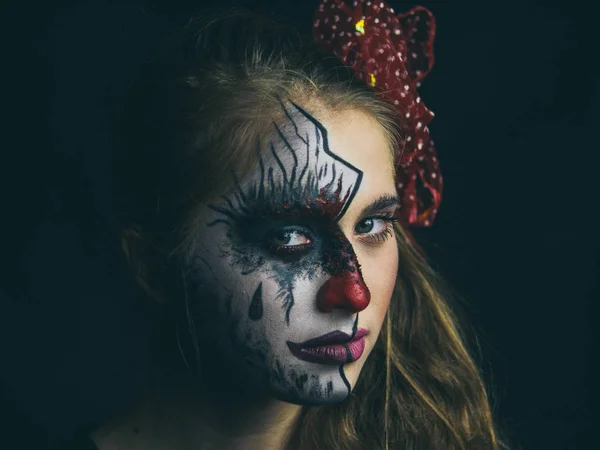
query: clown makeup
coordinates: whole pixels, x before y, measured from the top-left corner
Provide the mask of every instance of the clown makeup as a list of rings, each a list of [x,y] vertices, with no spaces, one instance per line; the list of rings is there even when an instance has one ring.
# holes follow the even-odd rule
[[[319,404],[339,402],[347,398],[355,384],[363,364],[375,343],[388,307],[397,273],[397,250],[392,223],[399,202],[395,190],[392,156],[381,128],[373,119],[361,113],[349,111],[339,113],[336,119],[321,123],[296,104],[283,104],[284,120],[274,124],[271,139],[261,151],[257,169],[241,180],[232,174],[232,189],[215,202],[205,206],[203,225],[188,273],[188,305],[201,352],[209,348],[223,357],[227,368],[240,374],[250,389],[264,389],[277,398],[297,404]]]

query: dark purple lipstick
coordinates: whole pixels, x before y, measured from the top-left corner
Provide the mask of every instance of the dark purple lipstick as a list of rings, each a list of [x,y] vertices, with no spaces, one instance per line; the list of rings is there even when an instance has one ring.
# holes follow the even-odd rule
[[[337,330],[327,334],[306,341],[301,343],[287,342],[288,347],[294,356],[304,361],[322,364],[338,365],[355,361],[359,359],[364,351],[365,343],[365,337],[368,332],[368,330],[362,328],[357,330],[356,334],[352,336]]]

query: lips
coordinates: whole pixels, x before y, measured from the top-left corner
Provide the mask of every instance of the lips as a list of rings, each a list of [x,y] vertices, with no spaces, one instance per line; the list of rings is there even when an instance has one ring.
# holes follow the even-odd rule
[[[293,355],[302,360],[315,363],[337,365],[352,362],[359,359],[364,351],[365,343],[365,337],[369,330],[361,328],[352,336],[340,331],[335,331],[306,341],[301,343],[287,342],[288,347]]]

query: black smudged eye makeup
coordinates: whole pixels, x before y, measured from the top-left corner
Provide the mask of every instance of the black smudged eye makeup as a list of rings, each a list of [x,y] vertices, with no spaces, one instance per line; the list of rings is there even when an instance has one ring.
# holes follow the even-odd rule
[[[264,242],[268,250],[275,255],[280,255],[303,254],[314,247],[314,240],[309,232],[306,228],[298,226],[283,226],[271,230],[264,236]]]

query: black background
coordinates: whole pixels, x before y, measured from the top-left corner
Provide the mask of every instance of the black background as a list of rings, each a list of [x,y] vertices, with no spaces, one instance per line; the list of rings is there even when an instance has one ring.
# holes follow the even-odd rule
[[[479,335],[483,370],[496,405],[497,414],[514,442],[514,449],[566,450],[592,449],[592,358],[594,321],[598,312],[598,139],[593,134],[600,119],[600,86],[594,60],[599,55],[593,12],[574,2],[420,2],[437,16],[436,65],[421,89],[423,99],[437,115],[431,126],[445,178],[445,196],[434,228],[418,232],[434,264],[468,302],[466,313]],[[3,115],[0,145],[1,239],[0,375],[2,428],[1,449],[42,449],[46,443],[63,441],[78,430],[100,420],[127,393],[145,323],[125,300],[131,287],[121,274],[115,249],[108,242],[107,162],[114,116],[139,64],[168,31],[202,7],[202,1],[110,1],[15,2],[2,6],[0,63]],[[211,6],[241,5],[286,17],[299,28],[309,32],[315,1],[279,1],[221,1]],[[389,2],[400,12],[416,3]]]

